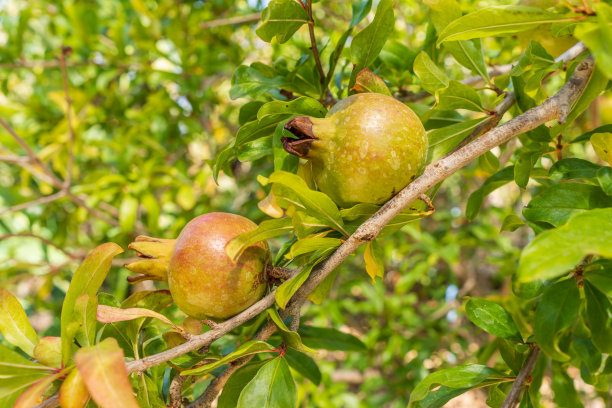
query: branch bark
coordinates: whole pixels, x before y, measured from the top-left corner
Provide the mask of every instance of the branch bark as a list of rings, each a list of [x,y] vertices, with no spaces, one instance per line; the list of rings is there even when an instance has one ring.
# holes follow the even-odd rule
[[[223,26],[228,25],[241,24],[250,23],[258,21],[261,17],[261,13],[254,13],[246,15],[228,18],[219,19],[202,22],[200,25],[200,29],[207,29],[215,27]]]
[[[541,351],[537,345],[534,345],[513,384],[504,401],[501,406],[501,408],[514,408],[519,401],[521,395],[526,382],[528,378],[531,374],[536,364]]]
[[[297,313],[309,295],[325,278],[361,245],[376,238],[384,226],[404,209],[435,185],[467,165],[479,156],[519,135],[547,122],[558,119],[560,123],[564,122],[573,104],[584,90],[593,71],[593,58],[587,58],[579,64],[574,73],[558,93],[544,101],[541,105],[531,109],[483,135],[450,155],[430,164],[421,176],[416,179],[385,204],[381,209],[365,222],[320,266],[314,269],[307,280],[294,295],[281,315],[285,317]],[[203,334],[194,337],[185,343],[171,349],[126,364],[128,373],[140,372],[186,353],[208,345],[228,332],[249,320],[273,305],[275,301],[274,291],[244,311]],[[241,366],[239,362],[235,362],[209,386],[210,391],[205,391],[206,401],[213,401],[231,374]],[[273,323],[269,322],[256,337],[267,339],[275,330]],[[38,408],[50,408],[58,405],[44,405],[46,401],[36,406]],[[192,405],[192,408],[207,405]]]

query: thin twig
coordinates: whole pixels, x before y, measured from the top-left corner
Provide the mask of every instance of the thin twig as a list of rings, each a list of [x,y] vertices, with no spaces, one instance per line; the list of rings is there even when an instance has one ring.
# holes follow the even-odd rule
[[[228,18],[219,19],[207,21],[200,23],[200,29],[207,29],[215,27],[230,25],[241,24],[249,23],[258,21],[261,17],[261,13],[255,13],[246,15]]]
[[[312,50],[320,80],[321,85],[325,87],[325,74],[323,70],[318,49],[315,36],[314,29],[314,21],[312,13],[312,0],[306,0],[306,10],[309,16],[310,20],[308,24],[309,31],[311,44],[311,50]]]
[[[66,196],[65,191],[59,191],[59,192],[46,196],[41,197],[37,199],[9,207],[0,211],[0,216],[7,213],[23,210],[36,205],[45,204],[55,201],[61,198]]]
[[[33,233],[12,233],[8,234],[0,235],[0,241],[11,238],[19,237],[24,238],[33,238],[37,239],[47,246],[50,246],[65,254],[68,257],[72,259],[80,259],[80,256],[71,253],[58,245],[47,239]]]
[[[30,162],[31,159],[29,157],[13,155],[0,155],[0,160],[1,162],[12,163],[25,163]]]
[[[66,115],[69,131],[69,160],[68,160],[66,176],[64,182],[64,188],[69,188],[71,184],[72,175],[74,160],[74,150],[75,134],[72,119],[72,105],[69,93],[69,86],[66,67],[66,57],[72,53],[72,48],[63,46],[60,53],[59,58],[61,69],[63,82],[63,86],[66,103]]]
[[[169,401],[168,408],[180,408],[182,404],[182,387],[184,383],[188,376],[183,376],[177,373],[171,382],[169,389],[168,394]]]
[[[62,182],[38,157],[35,153],[30,147],[10,126],[10,125],[1,118],[0,119],[0,124],[13,138],[26,152],[31,161],[40,167],[43,171],[49,177],[56,188],[60,189],[63,187]]]
[[[500,408],[514,408],[519,401],[527,380],[530,376],[537,362],[540,353],[540,349],[537,345],[533,345],[533,347],[524,363],[524,364],[520,371]]]

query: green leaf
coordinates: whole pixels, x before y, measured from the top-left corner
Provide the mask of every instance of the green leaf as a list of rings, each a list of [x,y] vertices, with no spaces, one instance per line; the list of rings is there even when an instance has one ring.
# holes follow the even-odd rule
[[[408,407],[412,408],[417,406],[417,402],[422,401],[428,394],[430,388],[436,385],[440,385],[456,389],[467,388],[471,388],[490,378],[503,378],[508,376],[498,371],[483,365],[465,365],[446,369],[440,370],[428,375],[425,379],[418,384],[410,395],[410,399]]]
[[[586,23],[578,24],[574,32],[574,36],[585,43],[589,50],[593,55],[597,64],[608,79],[612,79],[612,28],[610,25],[612,22],[612,7],[608,4],[602,2],[592,5],[597,17],[597,23]]]
[[[420,79],[422,88],[431,94],[435,94],[436,90],[447,87],[449,83],[449,79],[442,69],[439,68],[425,51],[421,51],[414,60],[413,69],[418,78]]]
[[[375,74],[369,69],[365,68],[357,74],[355,85],[353,86],[352,90],[358,93],[378,93],[383,94],[388,96],[392,96],[392,95],[384,81],[380,77]]]
[[[312,348],[317,349],[351,351],[366,351],[367,347],[363,342],[354,336],[340,331],[336,329],[310,326],[301,326],[299,330],[303,343]]]
[[[437,129],[428,132],[429,143],[428,162],[432,162],[437,160],[451,151],[463,140],[470,134],[473,132],[478,125],[487,119],[487,117],[483,117],[454,124]]]
[[[310,20],[309,16],[304,7],[298,2],[294,0],[272,0],[266,8],[262,12],[262,21],[256,30],[256,33],[263,41],[270,42],[275,36],[280,44],[289,40],[294,33],[304,24]]]
[[[367,16],[371,9],[372,1],[370,0],[366,0],[364,1],[352,2],[352,14],[351,21],[349,25],[349,29],[353,28]]]
[[[349,84],[349,88],[354,85],[358,73],[363,69],[371,65],[378,56],[389,36],[393,30],[395,21],[393,7],[393,0],[381,0],[378,5],[375,16],[372,22],[360,32],[355,35],[351,43],[351,61],[355,64]]]
[[[260,120],[253,121],[246,124],[240,128],[236,135],[234,146],[237,147],[249,142],[268,136],[273,135],[273,134],[278,123],[282,120],[287,118],[289,114],[278,114],[276,115],[266,115]]]
[[[558,180],[587,179],[597,177],[597,172],[602,166],[596,164],[587,160],[575,158],[567,158],[558,161],[553,164],[549,170],[549,174],[553,179]]]
[[[317,191],[311,190],[300,176],[283,171],[276,171],[269,176],[267,182],[281,185],[289,189],[295,193],[305,208],[309,210],[309,215],[316,217],[326,225],[348,236],[348,234],[343,227],[343,222],[336,204],[326,195]]]
[[[560,350],[558,345],[559,335],[574,322],[578,314],[578,308],[580,304],[580,298],[578,288],[574,279],[570,278],[554,284],[545,290],[536,310],[534,329],[535,340],[542,350],[550,357],[555,360],[562,361],[567,361],[570,357]]]
[[[534,198],[530,201],[527,207],[523,209],[523,214],[526,219],[533,222],[546,222],[555,226],[560,226],[564,224],[573,216],[592,209],[612,206],[612,198],[604,193],[599,187],[581,183],[559,183],[550,187]]]
[[[475,40],[471,41],[463,41],[449,42],[445,43],[445,47],[457,61],[465,67],[469,69],[475,74],[480,76],[486,80],[489,78],[481,47],[480,40]],[[431,19],[438,33],[442,32],[445,27],[453,21],[461,17],[462,15],[461,9],[456,0],[429,0],[425,3],[430,7],[431,13]]]
[[[290,366],[300,374],[311,381],[314,385],[319,385],[322,377],[321,373],[315,361],[309,356],[303,353],[293,349],[287,349],[284,356]]]
[[[567,273],[587,255],[596,254],[606,257],[612,257],[612,218],[612,208],[589,210],[574,216],[564,225],[558,228],[542,232],[522,252],[517,273],[519,281],[525,282],[540,279],[551,279]]]
[[[308,300],[316,304],[320,304],[327,298],[333,287],[336,278],[340,268],[336,268],[333,272],[326,277],[308,296]]]
[[[325,117],[327,111],[323,105],[315,99],[307,97],[300,97],[291,101],[274,101],[264,104],[257,113],[257,119],[262,120],[265,116],[284,114],[311,116],[321,118]]]
[[[517,327],[509,313],[501,306],[497,304],[481,298],[470,298],[465,305],[466,313],[467,317],[476,325],[487,332],[495,336],[514,341],[521,342],[522,339]]]
[[[234,71],[231,82],[230,96],[233,100],[242,97],[256,97],[273,89],[287,86],[289,83],[287,79],[279,75],[271,68],[261,63],[254,63],[249,66],[241,65]]]
[[[249,363],[232,374],[223,388],[218,400],[218,408],[236,408],[240,394],[244,388],[254,377],[262,366],[269,362],[271,360],[265,360],[263,361],[258,361]],[[291,350],[287,350],[288,354]]]
[[[604,293],[609,297],[612,297],[612,268],[610,267],[601,269],[589,270],[584,273],[584,278],[589,281],[592,285],[600,291]]]
[[[506,184],[514,179],[514,168],[510,166],[499,171],[487,179],[480,188],[473,192],[468,199],[466,207],[466,217],[471,220],[475,218],[480,211],[484,198],[490,193]]]
[[[240,108],[238,121],[240,126],[257,119],[258,112],[261,107],[265,104],[265,102],[259,101],[250,101],[245,104]]]
[[[446,88],[436,90],[436,97],[437,103],[436,108],[439,110],[448,110],[465,109],[480,112],[485,112],[485,110],[482,106],[482,103],[478,94],[473,88],[460,82],[455,80],[451,80]]]
[[[590,137],[590,141],[597,155],[603,160],[612,165],[612,133],[606,133],[598,132],[598,134],[593,135]]]
[[[343,241],[339,239],[335,238],[325,238],[313,237],[311,238],[307,238],[299,239],[296,243],[292,245],[288,255],[289,258],[296,258],[297,256],[317,251],[324,250],[337,247],[341,245]]]
[[[275,347],[263,341],[251,340],[242,345],[233,352],[212,363],[206,364],[196,368],[182,371],[182,375],[196,375],[200,376],[208,373],[221,366],[243,357],[263,352],[274,352]]]
[[[267,136],[248,142],[247,142],[235,147],[234,151],[239,161],[244,162],[253,161],[273,154],[273,136]],[[192,208],[195,203],[195,199],[192,190],[186,190],[188,199],[187,201],[187,205],[182,204],[179,200],[182,196],[177,196],[177,201],[184,209],[188,210]],[[179,194],[184,191],[180,190]]]
[[[297,275],[291,279],[282,283],[276,290],[275,295],[275,299],[280,308],[284,309],[287,303],[293,295],[305,281],[309,276],[314,264],[303,266],[301,271]]]
[[[75,337],[81,346],[91,346],[95,344],[96,330],[96,315],[98,303],[97,296],[93,295],[81,294],[76,298],[75,305],[74,320],[79,323],[80,326],[75,335]]]
[[[586,302],[586,309],[587,323],[591,331],[592,341],[595,346],[603,353],[612,354],[612,304],[607,296],[600,291],[587,280],[584,286]]]
[[[556,406],[563,408],[582,408],[583,404],[574,384],[574,379],[567,374],[566,369],[561,364],[552,362],[552,389],[554,394],[554,398],[553,400]]]
[[[38,342],[38,337],[31,325],[25,312],[16,297],[11,294],[8,290],[0,287],[0,331],[6,341],[20,348],[27,354],[32,356],[35,346]]]
[[[95,248],[79,266],[72,279],[64,300],[61,313],[62,362],[64,366],[68,366],[72,358],[72,349],[73,339],[69,332],[69,325],[74,319],[74,311],[76,301],[79,295],[86,294],[90,296],[94,296],[106,277],[109,271],[113,257],[123,252],[122,248],[116,244],[112,243],[106,243]]]
[[[12,408],[30,408],[36,405],[40,400],[42,395],[51,385],[54,381],[60,378],[66,372],[59,372],[48,376],[38,381],[33,384],[22,394],[17,399]]]
[[[261,367],[257,373],[253,378],[244,388],[239,397],[237,408],[251,408],[255,407],[268,408],[295,408],[297,405],[297,389],[289,368],[286,361],[282,356],[273,359]]]
[[[273,137],[273,144],[274,170],[281,170],[293,173],[297,172],[299,163],[299,158],[286,152],[283,146],[282,137],[291,137],[290,133],[284,129],[284,126],[289,119],[286,119],[277,124]]]
[[[415,403],[414,408],[439,408],[445,406],[446,403],[452,399],[470,390],[470,388],[451,388],[444,386],[442,386],[430,392],[427,395],[424,399]]]
[[[279,315],[275,308],[272,308],[267,309],[268,314],[277,327],[280,331],[280,335],[285,343],[289,346],[297,350],[307,352],[315,352],[315,351],[303,345],[300,335],[297,332],[289,330]]]
[[[542,154],[540,151],[533,152],[528,150],[526,153],[519,154],[514,166],[514,179],[517,185],[522,188],[526,188],[530,178],[531,172],[534,166],[537,162],[539,158]]]
[[[122,200],[119,209],[119,220],[122,232],[127,233],[131,233],[133,230],[137,215],[139,203],[137,199],[130,195],[125,195]]]
[[[612,167],[601,167],[597,172],[596,176],[599,183],[602,189],[608,196],[612,196]]]
[[[275,219],[263,221],[256,229],[239,235],[228,242],[225,248],[226,254],[234,261],[249,247],[257,243],[292,231],[293,229],[290,218],[282,218],[278,219]]]
[[[514,231],[522,226],[526,225],[524,221],[519,217],[513,214],[508,214],[505,218],[502,224],[500,231]]]
[[[546,11],[540,8],[512,5],[510,6],[499,6],[487,7],[468,14],[456,19],[446,26],[444,30],[438,35],[437,46],[446,41],[466,40],[490,36],[501,36],[508,35],[538,27],[539,25],[556,22],[569,21],[573,21],[573,16],[561,15]]]

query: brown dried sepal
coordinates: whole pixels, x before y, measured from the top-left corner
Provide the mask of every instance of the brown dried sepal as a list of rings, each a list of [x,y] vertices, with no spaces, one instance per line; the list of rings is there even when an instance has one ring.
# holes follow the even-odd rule
[[[294,118],[285,124],[284,128],[297,137],[297,139],[282,137],[281,140],[284,149],[289,153],[299,157],[306,157],[311,148],[312,142],[317,139],[312,131],[313,124],[309,117],[303,116]]]

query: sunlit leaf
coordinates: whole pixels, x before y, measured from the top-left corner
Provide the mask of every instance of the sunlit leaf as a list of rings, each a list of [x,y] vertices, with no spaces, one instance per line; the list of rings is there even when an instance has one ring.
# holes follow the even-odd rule
[[[565,21],[572,21],[573,16],[569,16],[552,13],[540,8],[514,5],[509,6],[495,6],[483,8],[463,16],[455,20],[446,26],[444,30],[440,33],[437,42],[438,45],[446,41],[467,40],[480,37],[509,35],[536,27],[542,24]]]
[[[596,254],[607,257],[612,257],[612,212],[612,208],[588,210],[573,216],[565,225],[551,230],[545,231],[538,235],[522,252],[517,273],[519,281],[525,282],[540,279],[551,279],[562,275],[568,272],[581,261],[584,256],[591,254]]]
[[[228,242],[225,248],[226,254],[233,260],[235,260],[250,246],[257,243],[292,231],[293,229],[290,218],[278,218],[280,219],[267,220],[260,223],[256,229],[239,235]]]
[[[25,312],[16,297],[11,294],[8,290],[0,287],[0,330],[6,341],[20,348],[28,355],[33,355],[34,348],[38,341],[38,337],[31,325]]]
[[[256,30],[257,35],[265,41],[270,42],[275,36],[279,43],[283,43],[290,39],[291,37],[301,26],[309,21],[309,17],[304,7],[298,2],[294,0],[272,0],[262,13],[261,23]]]
[[[415,73],[421,82],[421,86],[429,93],[434,94],[438,89],[447,87],[450,81],[444,71],[437,66],[436,65],[425,51],[422,51],[416,56],[413,67]]]
[[[77,297],[82,294],[86,294],[90,296],[95,295],[109,271],[113,257],[118,254],[123,252],[123,249],[116,244],[112,243],[107,243],[99,246],[91,252],[75,272],[63,303],[61,315],[62,359],[64,366],[68,365],[72,357],[72,338],[69,334],[68,328],[69,324],[73,321],[74,309]]]
[[[354,85],[357,75],[363,69],[371,65],[378,56],[389,36],[393,30],[394,24],[393,0],[381,0],[378,5],[375,16],[371,23],[361,31],[355,35],[351,43],[351,60],[355,65],[349,83],[349,88]]]

